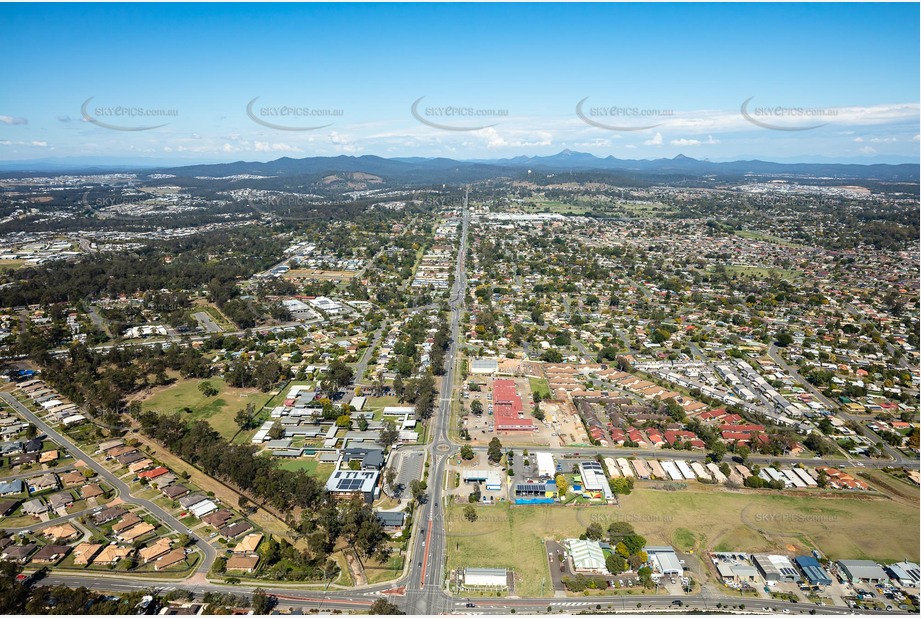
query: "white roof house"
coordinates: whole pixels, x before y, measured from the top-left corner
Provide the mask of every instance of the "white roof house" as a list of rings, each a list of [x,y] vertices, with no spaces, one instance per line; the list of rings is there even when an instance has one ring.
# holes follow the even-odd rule
[[[189,510],[193,515],[199,518],[217,510],[217,506],[212,500],[205,500],[192,506]]]

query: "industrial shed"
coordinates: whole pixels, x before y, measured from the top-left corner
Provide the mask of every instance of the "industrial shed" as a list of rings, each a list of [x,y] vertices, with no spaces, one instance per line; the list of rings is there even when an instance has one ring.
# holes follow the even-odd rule
[[[793,559],[796,564],[800,569],[808,582],[812,585],[825,586],[831,585],[832,579],[819,562],[813,556],[799,556]]]
[[[870,560],[842,560],[837,563],[847,579],[852,582],[859,581],[864,581],[870,583],[880,583],[888,580],[888,577],[880,565]]]
[[[793,583],[801,581],[798,571],[794,567],[792,563],[787,557],[778,555],[754,554],[752,560],[766,581],[771,582],[789,582]]]

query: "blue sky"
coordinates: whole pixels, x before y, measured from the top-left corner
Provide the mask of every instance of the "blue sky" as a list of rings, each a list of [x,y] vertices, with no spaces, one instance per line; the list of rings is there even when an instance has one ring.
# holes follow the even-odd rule
[[[755,157],[774,160],[918,160],[919,146],[919,5],[911,4],[588,4],[504,4],[112,5],[0,5],[0,54],[0,161],[66,157],[153,158],[169,161],[269,160],[282,156],[361,154],[487,158],[554,153],[566,148],[622,158],[689,156],[719,160]],[[143,109],[147,117],[130,116],[117,108]],[[740,107],[751,97],[745,117]]]

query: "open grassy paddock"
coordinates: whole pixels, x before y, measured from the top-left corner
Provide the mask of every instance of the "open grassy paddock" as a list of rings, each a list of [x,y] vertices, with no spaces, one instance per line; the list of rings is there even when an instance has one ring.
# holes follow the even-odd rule
[[[629,521],[652,545],[668,544],[685,551],[775,551],[788,554],[817,548],[831,559],[918,560],[919,512],[914,508],[886,499],[851,496],[833,497],[803,497],[756,491],[728,492],[714,488],[673,491],[642,489],[621,498],[621,507],[513,506],[506,504],[476,507],[480,518],[471,524],[462,516],[464,505],[451,505],[446,513],[448,569],[468,567],[504,567],[516,570],[520,596],[540,595],[542,579],[544,594],[550,594],[544,540],[577,537],[594,521],[606,528],[612,521]]]
[[[774,236],[761,232],[749,230],[735,230],[734,232],[736,236],[749,239],[758,240],[791,247],[803,245],[789,240]]]
[[[245,408],[248,403],[252,402],[258,411],[271,396],[256,389],[244,389],[228,387],[222,378],[210,378],[206,380],[181,378],[171,385],[155,389],[151,395],[142,401],[142,408],[168,414],[180,411],[187,406],[192,411],[183,415],[190,420],[204,419],[225,438],[231,439],[239,428],[234,419],[236,412]],[[199,389],[199,384],[204,381],[211,383],[219,392],[214,397],[205,397]]]

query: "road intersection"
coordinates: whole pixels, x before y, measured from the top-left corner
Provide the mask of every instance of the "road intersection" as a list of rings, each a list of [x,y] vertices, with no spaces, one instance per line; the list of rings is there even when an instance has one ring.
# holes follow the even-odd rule
[[[478,599],[474,607],[467,607],[466,600],[445,593],[447,532],[445,524],[444,466],[457,447],[449,438],[452,401],[456,398],[455,377],[458,370],[460,320],[463,315],[467,284],[465,263],[469,227],[468,191],[465,195],[461,212],[461,231],[454,280],[449,299],[451,341],[445,356],[439,403],[431,421],[432,439],[428,445],[405,450],[424,451],[428,467],[428,495],[416,509],[408,566],[400,578],[386,583],[353,588],[311,589],[303,585],[266,582],[261,588],[285,604],[303,609],[365,611],[376,598],[386,596],[408,614],[478,613],[543,613],[549,610],[568,612],[601,610],[638,611],[714,611],[718,602],[725,607],[748,603],[747,611],[766,613],[785,611],[822,614],[849,614],[848,608],[773,600],[742,599],[709,591],[703,594],[677,596],[651,595],[608,595],[589,598],[520,598]],[[117,490],[125,500],[143,506],[174,529],[190,535],[205,557],[194,575],[184,580],[102,575],[52,573],[45,581],[51,584],[63,584],[116,592],[154,588],[165,589],[184,588],[197,592],[231,592],[250,596],[257,586],[249,582],[233,585],[208,581],[206,576],[216,557],[215,548],[152,502],[131,496],[129,487],[103,466],[37,417],[10,394],[0,393],[4,400],[43,431],[84,461]],[[625,452],[611,449],[590,447],[576,449],[582,457]],[[574,448],[543,448],[557,455],[572,455]],[[682,451],[673,455],[686,459],[696,459],[704,456]],[[867,467],[892,466],[891,462],[867,462]],[[656,457],[668,457],[671,453],[655,450]],[[764,460],[776,461],[785,459],[773,457]],[[646,452],[635,448],[636,454]]]

